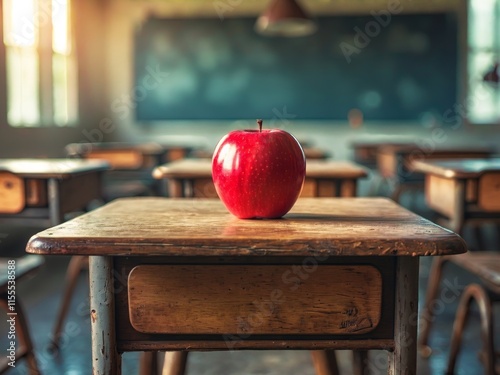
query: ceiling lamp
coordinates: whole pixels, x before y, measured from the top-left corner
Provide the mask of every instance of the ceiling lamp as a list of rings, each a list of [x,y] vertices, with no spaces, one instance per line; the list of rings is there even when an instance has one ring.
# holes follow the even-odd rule
[[[295,0],[271,0],[271,1],[267,9],[261,14],[256,23],[255,28],[258,33],[268,36],[282,36],[291,37],[306,36],[312,34],[316,31],[316,24],[308,17],[304,11]]]

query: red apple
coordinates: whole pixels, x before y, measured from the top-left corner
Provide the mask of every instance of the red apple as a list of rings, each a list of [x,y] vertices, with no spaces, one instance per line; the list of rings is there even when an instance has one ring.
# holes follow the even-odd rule
[[[212,177],[217,192],[220,198],[230,212],[237,217],[242,219],[259,218],[279,218],[286,214],[293,206],[301,192],[305,176],[306,163],[303,150],[296,138],[289,133],[279,129],[268,129],[262,130],[262,120],[258,120],[259,130],[238,130],[230,132],[220,140],[214,152],[212,163]]]

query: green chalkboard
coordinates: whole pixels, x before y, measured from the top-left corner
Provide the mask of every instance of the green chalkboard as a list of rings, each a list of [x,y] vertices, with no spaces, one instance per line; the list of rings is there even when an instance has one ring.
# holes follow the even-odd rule
[[[255,18],[197,18],[179,19],[149,18],[137,29],[135,37],[135,89],[136,119],[140,122],[171,120],[224,120],[286,117],[290,119],[343,120],[352,108],[361,109],[366,120],[418,120],[429,114],[438,118],[448,109],[452,108],[457,99],[457,63],[458,59],[457,20],[453,13],[392,15],[390,19],[367,16],[333,16],[317,18],[318,32],[312,36],[296,38],[264,37],[254,31]]]

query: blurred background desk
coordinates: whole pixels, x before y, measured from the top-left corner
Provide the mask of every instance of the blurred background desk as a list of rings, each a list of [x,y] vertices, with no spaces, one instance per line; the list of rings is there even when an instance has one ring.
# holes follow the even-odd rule
[[[157,166],[167,162],[184,158],[193,150],[193,146],[183,145],[170,145],[150,142],[145,143],[106,142],[108,143],[74,143],[66,146],[66,152],[69,157],[96,160],[106,160],[111,166],[111,170],[106,174],[104,184],[104,197],[108,201],[119,197],[157,195],[161,190],[160,186],[151,176],[151,171]]]
[[[431,328],[436,317],[432,307],[437,297],[442,277],[444,264],[451,261],[474,275],[478,276],[489,289],[494,291],[498,290],[498,278],[500,274],[500,270],[495,264],[499,259],[498,253],[492,253],[484,252],[484,245],[479,225],[489,222],[500,223],[500,158],[486,159],[428,160],[413,161],[412,166],[416,172],[425,173],[425,188],[427,205],[439,215],[438,222],[456,232],[462,235],[465,224],[473,222],[476,226],[477,251],[456,258],[452,257],[438,257],[433,260],[425,302],[421,315],[422,328],[419,340],[420,350],[424,356],[429,356],[432,351],[429,345],[429,339]],[[492,317],[486,318],[486,309],[490,302],[485,300],[482,292],[476,292],[473,287],[466,295],[463,306],[459,307],[459,314],[465,314],[472,298],[476,299],[480,306],[484,327],[491,326]],[[485,339],[485,350],[491,350],[487,337],[492,337],[492,331],[488,328],[484,328],[483,335]],[[456,355],[457,346],[461,339],[459,333],[455,331],[455,336],[452,342],[455,351],[452,357]],[[487,368],[492,368],[492,356],[490,352],[487,357],[488,363]],[[465,320],[463,315],[460,319]]]
[[[308,161],[306,165],[306,177],[301,197],[332,197],[336,196],[351,197],[356,195],[357,181],[367,176],[367,170],[363,167],[348,161]],[[165,164],[154,169],[153,176],[157,179],[166,179],[169,197],[217,197],[211,174],[211,159],[186,159]]]
[[[2,256],[9,257],[22,249],[36,228],[52,226],[62,223],[65,219],[65,215],[79,211],[85,211],[90,203],[95,200],[102,200],[102,174],[110,168],[108,162],[93,160],[52,159],[0,159],[0,221],[4,230],[8,227],[13,239],[17,243],[23,243],[23,247],[17,249],[7,241],[2,242]],[[86,257],[73,256],[67,269],[65,288],[59,311],[56,317],[53,339],[56,346],[67,313],[78,275],[86,263]],[[42,262],[38,261],[29,262],[25,272],[37,269]],[[28,335],[24,338],[27,352],[31,351],[31,342]]]
[[[458,233],[462,233],[463,227],[466,222],[472,220],[500,220],[500,157],[490,159],[425,160],[413,161],[412,168],[416,172],[425,174],[426,188],[426,199],[427,205],[441,216],[441,223]]]
[[[428,150],[424,147],[417,144],[408,144],[406,145],[386,145],[382,146],[377,149],[377,164],[378,170],[383,179],[390,181],[393,185],[391,196],[395,201],[399,202],[401,194],[410,190],[422,190],[424,183],[424,176],[413,168],[413,162],[428,159],[453,159],[474,158],[479,159],[488,158],[495,154],[495,150],[490,147],[473,147],[465,145],[459,146],[448,146],[438,147]]]
[[[31,223],[39,224],[43,222],[43,226],[56,225],[62,222],[65,214],[84,209],[93,200],[102,198],[101,184],[102,174],[110,168],[108,162],[93,160],[94,161],[62,159],[0,159],[0,180],[2,187],[0,197],[0,219],[5,218],[11,220],[18,219],[24,225]]]
[[[375,134],[369,137],[365,137],[352,141],[350,145],[353,151],[353,160],[357,163],[371,169],[376,169],[377,165],[377,156],[379,148],[390,146],[400,146],[409,145],[414,143],[414,139],[397,135],[382,134],[382,135]]]

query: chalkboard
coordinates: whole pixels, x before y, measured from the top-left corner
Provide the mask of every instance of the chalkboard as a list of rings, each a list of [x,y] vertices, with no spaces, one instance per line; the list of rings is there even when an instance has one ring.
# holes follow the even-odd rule
[[[359,16],[332,16],[316,18],[318,32],[311,36],[294,38],[260,36],[254,30],[255,18],[189,18],[179,19],[149,18],[137,30],[135,36],[135,82],[136,120],[140,122],[171,120],[224,120],[286,117],[290,119],[345,120],[349,111],[354,108],[361,110],[366,120],[418,120],[429,114],[439,117],[457,101],[457,18],[453,13],[392,15],[390,20],[376,19],[373,15]]]

